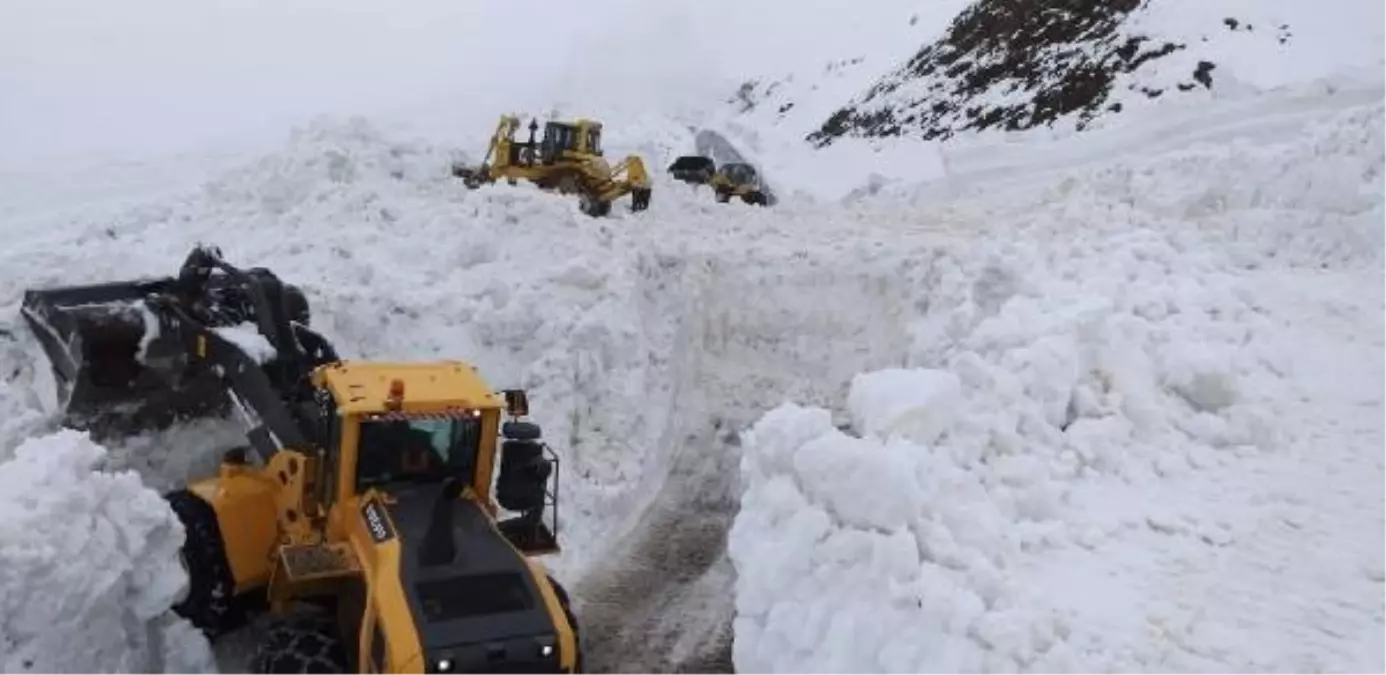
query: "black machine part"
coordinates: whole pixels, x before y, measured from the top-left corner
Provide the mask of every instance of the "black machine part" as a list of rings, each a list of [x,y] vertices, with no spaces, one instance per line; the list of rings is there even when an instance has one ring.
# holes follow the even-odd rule
[[[550,614],[524,557],[496,536],[491,517],[476,500],[457,498],[456,485],[413,485],[392,492],[393,501],[386,506],[402,543],[400,553],[401,580],[431,672],[558,672],[555,617]],[[437,668],[442,661],[448,668]]]
[[[309,308],[303,292],[262,269],[240,270],[223,262],[217,249],[195,247],[176,277],[26,291],[20,310],[51,363],[65,425],[89,430],[98,436],[131,433],[193,417],[223,414],[234,404],[256,423],[250,435],[252,444],[262,452],[305,442],[294,399],[307,391],[306,378],[314,366],[338,360],[328,340],[308,328]],[[249,323],[274,352],[266,359],[246,352],[237,341],[221,331]]]
[[[693,155],[679,156],[666,170],[677,180],[693,184],[705,184],[711,180],[716,171],[715,161],[705,156]]]
[[[525,551],[556,551],[559,525],[558,500],[558,458],[541,439],[541,429],[537,424],[526,421],[512,420],[502,424],[499,469],[495,484],[495,500],[502,508],[519,515],[498,522],[497,527],[518,549]],[[528,408],[522,394],[508,403]],[[550,522],[546,523],[543,517],[546,509],[550,516]],[[552,490],[549,486],[549,478],[553,478]]]

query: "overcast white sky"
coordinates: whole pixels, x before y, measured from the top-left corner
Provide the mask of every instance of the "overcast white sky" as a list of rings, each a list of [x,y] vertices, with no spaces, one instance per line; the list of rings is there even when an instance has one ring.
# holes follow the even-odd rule
[[[320,2],[125,0],[118,3],[66,0],[8,0],[0,5],[0,156],[7,160],[98,151],[147,153],[185,149],[198,143],[259,133],[281,134],[286,124],[322,113],[379,113],[410,108],[453,95],[497,98],[496,106],[508,105],[515,81],[539,79],[560,64],[532,62],[510,40],[547,42],[546,55],[574,49],[589,18],[571,17],[561,22],[526,19],[514,11],[523,5],[493,0],[390,2],[363,0]]]
[[[864,8],[849,0],[702,0],[698,2],[644,2],[637,0],[520,3],[504,0],[297,0],[120,0],[5,0],[0,3],[0,168],[16,169],[38,159],[144,156],[191,149],[222,140],[237,146],[252,138],[279,139],[290,126],[319,114],[363,114],[423,123],[472,135],[488,133],[491,120],[505,110],[564,103],[578,108],[608,105],[667,112],[677,97],[704,104],[725,98],[747,77],[831,58],[833,40],[851,42],[854,32],[885,20],[905,22],[922,0],[881,0]]]

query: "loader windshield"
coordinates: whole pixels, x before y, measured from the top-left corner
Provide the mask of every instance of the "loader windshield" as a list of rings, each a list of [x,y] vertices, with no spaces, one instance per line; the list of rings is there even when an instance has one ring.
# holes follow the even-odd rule
[[[452,475],[470,482],[474,470],[481,429],[481,420],[473,417],[420,417],[412,418],[370,419],[361,421],[357,471],[357,491],[373,487],[380,487],[399,482],[439,482]]]

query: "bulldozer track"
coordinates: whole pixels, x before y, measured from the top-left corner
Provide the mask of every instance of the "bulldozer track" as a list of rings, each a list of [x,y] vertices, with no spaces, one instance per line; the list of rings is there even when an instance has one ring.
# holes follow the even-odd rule
[[[574,590],[576,608],[583,625],[587,669],[591,672],[734,672],[731,658],[734,572],[726,555],[726,537],[736,510],[738,453],[719,423],[711,423],[701,432],[690,437],[676,455],[661,490],[623,542],[617,543],[612,561],[583,578]]]

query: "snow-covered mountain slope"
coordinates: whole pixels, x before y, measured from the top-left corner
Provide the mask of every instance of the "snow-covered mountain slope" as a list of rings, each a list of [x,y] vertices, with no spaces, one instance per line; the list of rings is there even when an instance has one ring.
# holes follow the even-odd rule
[[[1132,152],[1084,167],[1040,173],[1018,182],[981,181],[951,198],[936,193],[918,201],[920,224],[973,231],[959,245],[894,236],[883,252],[923,267],[904,291],[917,304],[896,326],[908,336],[892,368],[856,376],[831,406],[786,405],[764,416],[744,440],[746,490],[728,545],[737,571],[736,665],[743,670],[876,672],[1062,670],[1377,670],[1383,668],[1382,337],[1383,108],[1379,89],[1374,104],[1353,105],[1269,137],[1236,133],[1146,155]]]
[[[1327,78],[1375,79],[1382,60],[1382,4],[1355,0],[1316,3],[1222,0],[1192,4],[1172,0],[1134,0],[1049,4],[1023,0],[980,0],[970,3],[938,3],[905,21],[876,21],[876,31],[835,46],[840,56],[824,57],[822,63],[799,62],[797,70],[749,78],[730,103],[749,127],[776,127],[821,146],[849,137],[949,138],[962,131],[1013,131],[1045,126],[1063,130],[1087,128],[1113,113],[1165,103],[1172,98],[1188,105]]]
[[[291,9],[230,9],[218,17],[150,0],[104,29],[82,23],[47,53],[35,50],[73,15],[48,2],[0,6],[0,84],[17,93],[1,111],[0,234],[0,480],[31,483],[0,495],[0,509],[25,532],[1,541],[0,604],[21,619],[0,622],[4,651],[55,669],[205,669],[206,644],[164,612],[182,581],[166,514],[147,511],[157,492],[209,471],[240,430],[216,419],[96,449],[54,429],[46,368],[16,311],[23,288],[170,273],[195,242],[217,243],[234,262],[268,267],[308,290],[316,324],[348,355],[366,358],[467,358],[496,386],[528,386],[538,420],[563,456],[563,555],[550,562],[575,594],[593,667],[634,670],[920,669],[1381,669],[1381,405],[1382,91],[1379,82],[1338,73],[1361,56],[1381,21],[1338,30],[1380,6],[1295,14],[1285,44],[1262,33],[1293,6],[1241,3],[1222,24],[1224,2],[1170,16],[1168,1],[1132,13],[1118,29],[1186,43],[1196,23],[1210,40],[1147,63],[1113,88],[1183,77],[1216,46],[1214,89],[1133,99],[1083,134],[955,135],[947,145],[905,138],[843,138],[820,150],[802,141],[839,108],[945,35],[964,1],[768,4],[603,2],[553,10],[542,22],[506,3],[339,3],[325,18]],[[639,151],[656,171],[692,146],[692,126],[719,129],[769,172],[782,200],[773,210],[713,203],[706,193],[659,178],[651,210],[592,221],[569,200],[522,185],[464,191],[445,171],[458,152],[477,153],[500,111],[600,116],[611,155]],[[82,556],[111,562],[91,583],[71,583],[74,540]],[[253,632],[217,646],[222,669],[240,669]],[[749,111],[723,103],[739,82],[757,78]],[[259,51],[226,49],[210,37],[238,44],[269,36]],[[223,75],[281,60],[252,81]],[[69,50],[104,35],[121,49]],[[284,128],[323,111],[335,114],[287,135]],[[119,166],[95,150],[144,155]],[[43,9],[46,29],[12,18]],[[515,33],[532,51],[504,51]],[[187,61],[166,60],[175,41]]]

